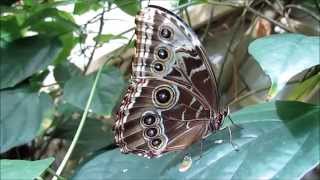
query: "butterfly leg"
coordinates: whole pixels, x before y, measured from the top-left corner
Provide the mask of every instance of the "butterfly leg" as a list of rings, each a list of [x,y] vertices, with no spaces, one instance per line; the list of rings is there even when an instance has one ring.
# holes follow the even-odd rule
[[[232,146],[233,147],[235,151],[239,151],[238,146],[237,144],[233,142],[232,137],[232,132],[230,127],[228,126],[227,126],[229,134],[229,141]]]
[[[232,124],[233,125],[238,128],[241,129],[243,129],[241,126],[235,123],[234,122],[228,114],[228,118]]]

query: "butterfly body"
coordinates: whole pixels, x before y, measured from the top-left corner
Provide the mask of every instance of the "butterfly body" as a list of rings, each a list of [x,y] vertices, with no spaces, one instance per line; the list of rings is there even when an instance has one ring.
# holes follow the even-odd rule
[[[115,125],[115,137],[116,143],[120,146],[120,150],[125,153],[132,153],[148,157],[157,157],[166,152],[182,150],[194,143],[204,138],[209,134],[217,130],[221,127],[222,121],[226,113],[219,109],[219,94],[214,74],[203,47],[197,37],[189,27],[178,17],[169,11],[157,6],[149,6],[140,12],[136,17],[136,34],[137,38],[136,45],[136,51],[132,66],[132,76],[126,93],[118,110]]]

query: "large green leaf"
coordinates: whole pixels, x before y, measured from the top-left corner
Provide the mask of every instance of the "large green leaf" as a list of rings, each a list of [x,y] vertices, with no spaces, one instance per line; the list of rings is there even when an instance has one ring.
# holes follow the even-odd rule
[[[54,158],[49,158],[45,159],[36,161],[14,160],[9,160],[3,159],[5,160],[0,160],[0,167],[1,165],[0,172],[0,179],[7,180],[32,180],[40,176],[51,164],[54,160]]]
[[[138,156],[121,154],[118,149],[105,152],[94,157],[81,166],[76,172],[73,178],[74,180],[85,179],[87,176],[95,179],[273,179],[299,179],[307,172],[319,163],[319,135],[320,107],[308,104],[297,102],[283,102],[278,101],[253,106],[245,108],[231,115],[234,122],[242,127],[241,129],[233,126],[232,131],[233,142],[238,145],[238,151],[236,151],[229,142],[229,136],[227,128],[224,129],[208,137],[204,142],[203,147],[203,151],[200,150],[200,142],[192,146],[187,152],[193,158],[191,167],[185,172],[181,172],[180,164],[182,161],[185,152],[170,153],[159,158],[155,159],[148,159]]]
[[[137,14],[141,8],[141,2],[138,0],[114,0],[113,3],[117,5],[121,10],[130,15],[133,16],[137,15]]]
[[[1,58],[0,75],[0,87],[1,89],[14,86],[18,83],[35,73],[46,68],[56,58],[59,53],[61,49],[61,42],[56,38],[47,38],[39,36],[34,36],[16,40],[9,44],[4,48],[0,49]]]
[[[103,115],[110,115],[121,94],[125,84],[121,74],[119,70],[111,67],[106,67],[102,72],[98,83],[96,88],[96,92],[94,95],[91,107],[92,112]],[[84,109],[90,93],[93,84],[96,76],[96,72],[87,76],[81,76],[83,75],[75,76],[67,81],[64,87],[64,94],[63,98],[68,102],[73,105],[82,109]]]
[[[53,103],[51,99],[47,94],[43,93],[39,94],[28,87],[23,87],[19,88],[0,91],[1,101],[1,107],[0,122],[1,134],[0,153],[4,152],[8,150],[13,147],[26,143],[32,140],[37,134],[40,128],[41,123],[43,119],[47,114],[52,107]]]
[[[282,34],[278,35],[273,35],[258,39],[251,43],[249,47],[249,53],[257,60],[264,71],[270,76],[272,84],[269,93],[269,98],[273,97],[284,87],[286,82],[292,77],[302,71],[318,64],[319,64],[320,50],[320,37],[312,37],[306,36],[299,34]]]

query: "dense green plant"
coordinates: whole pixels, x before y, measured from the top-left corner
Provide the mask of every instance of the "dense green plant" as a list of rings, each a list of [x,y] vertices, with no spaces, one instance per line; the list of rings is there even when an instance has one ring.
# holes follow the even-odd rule
[[[316,22],[320,21],[320,4],[312,0],[290,4],[280,1],[236,2],[205,0],[172,0],[181,14],[185,14],[190,23],[188,11],[181,11],[190,6],[202,3],[208,5],[238,8],[242,13],[241,18],[245,17],[248,12],[272,23],[291,33],[272,35],[255,40],[256,36],[248,38],[251,44],[243,50],[248,51],[272,81],[263,103],[241,108],[231,114],[232,120],[240,127],[234,126],[227,119],[221,131],[208,137],[203,143],[203,149],[199,151],[199,142],[185,151],[192,158],[186,162],[192,167],[185,172],[181,172],[181,163],[184,158],[184,153],[178,152],[168,154],[158,159],[146,159],[132,155],[122,155],[113,143],[112,124],[112,111],[126,86],[126,72],[113,60],[132,46],[132,39],[128,39],[128,43],[108,56],[106,63],[93,73],[86,74],[92,64],[95,50],[115,39],[126,39],[123,35],[133,29],[125,29],[120,34],[102,34],[101,28],[109,21],[104,19],[104,14],[117,7],[129,15],[134,16],[142,6],[139,0],[79,0],[75,1],[61,0],[36,1],[32,0],[8,0],[0,2],[1,15],[0,44],[1,63],[0,68],[0,95],[1,99],[0,140],[0,179],[27,179],[56,177],[62,179],[71,177],[75,179],[129,179],[133,178],[186,179],[298,179],[319,164],[320,112],[319,99],[308,103],[308,97],[313,97],[320,87],[319,68],[320,36],[310,36],[306,33],[290,27],[262,14],[258,9],[269,5],[285,17],[288,10],[298,9]],[[75,45],[81,45],[81,55],[89,53],[87,65],[82,69],[70,62],[70,54]],[[100,29],[94,37],[94,45],[87,45],[87,26],[98,21]],[[286,84],[294,77],[301,75],[303,71],[305,76],[282,98],[276,95],[285,90]],[[75,23],[74,17],[88,12],[94,10],[98,14],[83,25]],[[244,99],[256,92],[235,97],[231,108]],[[43,85],[44,79],[53,74],[56,84]],[[66,5],[73,5],[73,12],[62,11],[60,7]],[[227,127],[231,127],[233,146],[229,142],[229,132]],[[53,148],[54,140],[62,140]],[[315,27],[312,32],[319,33],[319,27]],[[273,3],[280,3],[280,9]],[[208,35],[207,29],[203,34]],[[253,23],[257,19],[250,19]]]

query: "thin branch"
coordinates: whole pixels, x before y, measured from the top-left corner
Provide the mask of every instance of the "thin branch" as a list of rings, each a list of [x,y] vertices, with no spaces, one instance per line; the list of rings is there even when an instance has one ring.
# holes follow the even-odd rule
[[[200,39],[201,39],[201,42],[203,42],[208,34],[210,27],[214,12],[214,9],[211,5],[210,12],[210,16],[208,20],[207,19],[207,23],[203,34]]]
[[[189,26],[192,27],[191,21],[188,10],[186,9],[188,8],[184,8],[185,13],[186,15],[187,21]]]
[[[95,42],[94,47],[92,51],[87,64],[83,72],[83,74],[86,74],[88,69],[91,64],[96,50],[99,44],[99,38],[97,38]],[[104,15],[106,11],[105,8],[103,8],[101,13],[100,14],[100,22],[98,34],[97,36],[100,36],[102,32],[104,24]]]
[[[289,9],[289,8],[293,9],[297,9],[302,11],[314,18],[316,20],[320,22],[320,16],[319,16],[315,13],[308,9],[302,6],[293,4],[288,4],[290,5],[286,5],[285,8],[285,9]]]
[[[246,6],[245,8],[252,13],[260,17],[269,21],[283,29],[287,31],[288,32],[294,32],[286,26],[279,22],[269,17],[268,17],[252,8],[250,6]]]

